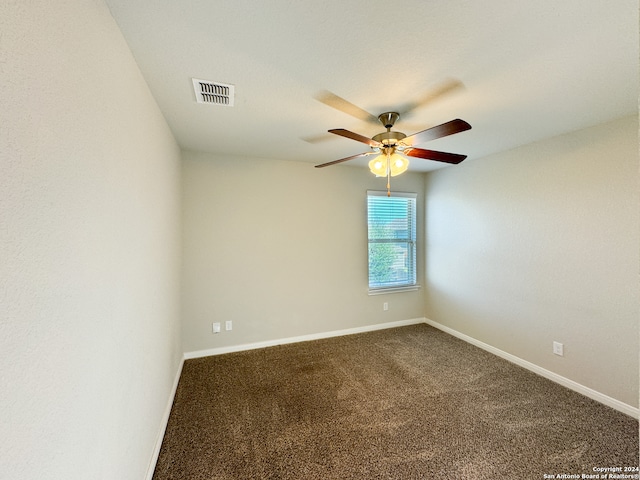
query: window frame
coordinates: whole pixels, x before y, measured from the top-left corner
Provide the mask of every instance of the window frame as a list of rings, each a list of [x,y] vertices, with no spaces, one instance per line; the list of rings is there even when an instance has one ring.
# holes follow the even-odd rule
[[[418,281],[418,268],[417,255],[418,249],[417,220],[417,193],[411,192],[393,192],[389,197],[386,191],[367,190],[367,255],[368,289],[369,295],[375,295],[400,292],[414,291],[420,288]],[[390,237],[381,239],[371,238],[371,218],[370,197],[378,197],[395,199],[399,197],[411,199],[414,201],[409,203],[412,207],[408,215],[408,223],[407,238]],[[384,285],[372,285],[371,266],[372,244],[382,244],[380,243],[395,244],[401,244],[408,247],[409,258],[406,260],[412,263],[412,279],[408,282],[400,284],[389,284],[395,282],[389,282]]]

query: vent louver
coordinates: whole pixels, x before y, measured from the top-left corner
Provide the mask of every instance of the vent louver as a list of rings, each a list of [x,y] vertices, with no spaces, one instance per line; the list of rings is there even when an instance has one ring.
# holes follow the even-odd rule
[[[192,78],[197,103],[227,106],[234,106],[234,101],[235,87],[233,85]]]

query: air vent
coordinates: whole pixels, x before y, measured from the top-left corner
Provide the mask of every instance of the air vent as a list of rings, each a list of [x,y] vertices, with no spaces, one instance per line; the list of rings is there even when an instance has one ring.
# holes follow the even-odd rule
[[[192,78],[197,103],[209,104],[227,106],[234,106],[234,85],[225,84],[206,80],[203,80]]]

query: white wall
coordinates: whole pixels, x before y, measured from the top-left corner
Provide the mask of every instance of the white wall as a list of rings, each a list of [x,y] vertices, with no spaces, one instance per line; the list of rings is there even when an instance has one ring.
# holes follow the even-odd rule
[[[368,296],[367,263],[366,189],[385,190],[386,180],[374,177],[368,170],[343,165],[317,169],[310,164],[183,152],[183,339],[186,352],[314,334],[424,317],[424,290],[377,296]],[[392,190],[417,192],[422,204],[424,183],[422,174],[411,173],[392,179]],[[233,331],[212,335],[212,322],[233,320]],[[389,311],[382,311],[383,302],[389,302]],[[420,204],[418,215],[424,215]]]
[[[179,322],[180,212],[179,150],[106,6],[99,0],[39,1],[0,1],[0,311],[0,478],[13,480],[54,479],[142,479],[147,472],[181,355]]]
[[[442,170],[427,174],[427,287],[426,314],[428,318],[632,406],[638,406],[638,373],[639,267],[638,121],[636,117],[629,117]],[[564,343],[565,357],[552,355],[553,340]]]

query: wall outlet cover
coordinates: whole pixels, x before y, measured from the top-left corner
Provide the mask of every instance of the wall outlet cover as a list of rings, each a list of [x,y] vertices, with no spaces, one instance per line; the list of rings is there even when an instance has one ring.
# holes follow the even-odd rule
[[[563,344],[555,341],[553,343],[553,353],[560,356],[563,356]]]

